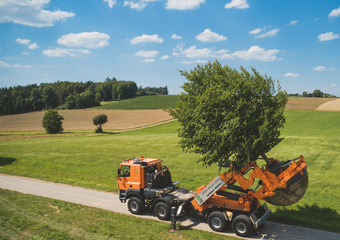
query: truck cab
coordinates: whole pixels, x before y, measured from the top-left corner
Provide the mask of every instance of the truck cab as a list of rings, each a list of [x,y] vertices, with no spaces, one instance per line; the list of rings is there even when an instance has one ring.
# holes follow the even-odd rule
[[[123,202],[128,201],[128,208],[131,213],[136,214],[141,214],[145,209],[149,208],[154,209],[155,215],[160,219],[165,220],[170,218],[170,207],[175,206],[181,210],[177,215],[183,214],[185,205],[190,205],[190,202],[196,193],[179,187],[179,182],[172,182],[170,170],[166,166],[162,165],[162,161],[160,159],[150,158],[144,158],[143,156],[140,158],[128,159],[121,163],[118,168],[118,177],[117,186],[119,190],[119,199]]]

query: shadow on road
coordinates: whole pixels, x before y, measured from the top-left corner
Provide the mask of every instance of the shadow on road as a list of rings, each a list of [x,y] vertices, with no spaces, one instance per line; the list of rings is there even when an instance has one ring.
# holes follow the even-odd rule
[[[9,165],[16,161],[18,159],[5,157],[0,157],[0,167],[3,166]]]

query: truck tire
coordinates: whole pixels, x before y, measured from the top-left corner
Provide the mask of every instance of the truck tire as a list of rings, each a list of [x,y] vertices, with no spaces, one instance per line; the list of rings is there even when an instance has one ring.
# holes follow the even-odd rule
[[[242,237],[246,237],[250,235],[253,232],[254,228],[249,217],[245,215],[239,215],[235,217],[232,222],[232,229],[235,234]]]
[[[226,230],[227,225],[227,221],[225,218],[225,217],[221,211],[215,211],[208,215],[208,220],[207,220],[210,227],[213,231],[222,232]]]
[[[163,202],[160,202],[155,205],[154,210],[155,215],[161,220],[169,220],[171,215],[170,210],[170,206],[167,204]]]
[[[142,202],[139,198],[135,197],[133,197],[129,199],[127,204],[128,206],[128,210],[133,214],[141,214],[143,211],[143,207]]]

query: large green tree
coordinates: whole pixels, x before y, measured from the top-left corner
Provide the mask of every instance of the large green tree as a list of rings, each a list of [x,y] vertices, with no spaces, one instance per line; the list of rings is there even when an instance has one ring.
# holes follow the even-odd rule
[[[59,115],[58,111],[54,109],[49,109],[44,115],[42,122],[42,127],[44,127],[47,133],[59,133],[63,131],[63,126],[62,128],[63,120],[64,120],[63,116]]]
[[[234,169],[240,169],[247,162],[257,160],[260,155],[266,158],[265,154],[281,141],[280,132],[285,123],[284,110],[287,100],[287,95],[278,85],[275,89],[274,80],[266,75],[262,76],[253,68],[251,73],[241,67],[240,71],[222,65],[217,61],[198,66],[189,72],[185,71],[179,71],[188,80],[182,87],[185,92],[180,95],[177,108],[170,110],[171,115],[178,119],[180,125],[179,134],[181,147],[187,151],[193,151],[203,156],[199,160],[205,165],[210,165],[214,163],[231,164]]]

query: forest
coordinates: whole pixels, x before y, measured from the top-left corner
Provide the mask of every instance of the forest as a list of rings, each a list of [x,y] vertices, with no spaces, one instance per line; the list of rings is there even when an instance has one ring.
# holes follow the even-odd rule
[[[23,86],[18,86],[0,89],[0,114],[4,115],[9,114],[14,114],[51,109],[82,109],[97,106],[99,106],[101,101],[117,101],[143,95],[168,95],[167,87],[148,87],[144,88],[140,85],[139,89],[134,81],[126,81],[118,80],[113,77],[112,79],[108,78],[103,82],[94,82],[90,81],[84,82],[76,82],[60,81],[53,83],[41,83],[40,85],[34,84]]]

